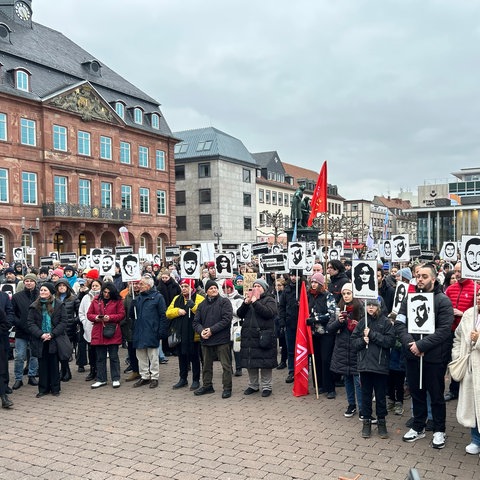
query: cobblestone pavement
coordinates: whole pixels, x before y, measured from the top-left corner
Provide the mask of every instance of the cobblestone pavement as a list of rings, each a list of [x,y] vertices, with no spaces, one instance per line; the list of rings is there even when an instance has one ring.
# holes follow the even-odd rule
[[[55,479],[130,480],[169,479],[184,480],[213,479],[226,480],[263,479],[267,480],[355,478],[360,473],[359,480],[378,479],[404,480],[410,467],[417,468],[422,478],[439,480],[480,478],[480,457],[465,454],[464,448],[470,439],[468,429],[458,425],[455,419],[456,402],[447,403],[447,446],[442,450],[435,450],[430,447],[431,435],[410,445],[401,441],[408,413],[401,417],[390,414],[387,420],[390,436],[386,441],[379,438],[374,427],[372,438],[363,440],[360,435],[361,423],[356,416],[347,420],[343,415],[346,405],[344,389],[339,387],[336,400],[329,400],[323,395],[317,400],[314,394],[299,398],[292,397],[291,386],[284,382],[285,371],[274,371],[273,394],[267,399],[258,394],[243,396],[247,380],[246,375],[234,378],[233,396],[229,399],[221,399],[221,366],[214,364],[214,394],[196,398],[187,387],[176,391],[171,388],[178,378],[178,361],[171,356],[169,363],[161,366],[160,386],[156,389],[136,388],[122,380],[121,388],[113,390],[111,385],[93,391],[84,379],[86,374],[73,373],[73,379],[62,386],[62,395],[35,399],[36,387],[25,385],[10,396],[16,405],[9,411],[0,409],[1,434],[0,439],[0,479]],[[125,350],[121,350],[122,366]]]

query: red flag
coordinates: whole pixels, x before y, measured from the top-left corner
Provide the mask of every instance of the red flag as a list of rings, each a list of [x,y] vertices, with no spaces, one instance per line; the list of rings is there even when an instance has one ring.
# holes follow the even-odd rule
[[[308,394],[309,356],[313,352],[312,333],[311,328],[305,323],[309,316],[309,312],[308,301],[305,284],[302,282],[300,297],[299,310],[296,337],[294,371],[294,375],[293,396],[302,396]]]
[[[327,196],[327,162],[324,160],[317,182],[311,201],[311,210],[309,218],[307,224],[310,227],[312,224],[318,213],[325,213],[328,211]]]

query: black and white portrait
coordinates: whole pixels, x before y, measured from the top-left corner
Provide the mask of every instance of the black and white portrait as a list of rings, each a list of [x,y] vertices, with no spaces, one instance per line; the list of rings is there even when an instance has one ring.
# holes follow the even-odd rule
[[[306,242],[289,242],[288,247],[288,268],[293,270],[304,269],[306,264]]]
[[[457,248],[455,242],[448,241],[443,243],[440,253],[440,258],[443,260],[450,262],[454,262],[456,261],[458,257],[457,252]]]
[[[344,253],[344,245],[342,240],[335,240],[333,243],[333,248],[337,250],[338,251],[340,256],[342,256]]]
[[[408,295],[407,300],[408,324],[408,333],[413,334],[433,334],[435,330],[434,297],[434,292],[429,292],[427,293],[417,293]]]
[[[77,268],[81,270],[84,270],[88,265],[88,261],[87,256],[83,255],[82,255],[78,257],[77,264]]]
[[[251,261],[251,244],[249,243],[242,243],[240,246],[240,260],[242,263],[246,263]]]
[[[24,251],[23,247],[17,247],[13,249],[13,261],[16,262],[23,262],[24,258]]]
[[[154,256],[153,254],[153,258],[152,260],[153,264],[161,265],[162,261],[162,259],[160,255],[159,254],[155,254]]]
[[[230,255],[223,253],[219,254],[215,254],[215,266],[217,273],[217,278],[230,278],[233,276],[233,272],[232,268]]]
[[[181,256],[181,270],[180,274],[182,278],[194,278],[198,279],[200,276],[200,264],[197,251],[188,250],[186,251],[182,251]]]
[[[340,260],[340,252],[336,248],[332,248],[328,250],[328,259],[331,260]]]
[[[101,248],[91,248],[90,251],[90,268],[94,268],[98,270],[99,271],[101,271],[101,259],[103,252]]]
[[[115,256],[112,254],[105,254],[101,256],[100,265],[100,275],[102,276],[106,276],[108,275],[113,277],[115,274]]]
[[[392,238],[392,258],[391,258],[393,262],[405,262],[410,260],[409,245],[409,238],[408,234],[400,234],[402,235],[397,235]]]
[[[58,261],[59,258],[58,253],[59,252],[53,251],[51,252],[49,252],[48,256],[52,258],[53,261]]]
[[[382,251],[381,253],[384,259],[389,260],[391,259],[392,253],[392,245],[390,240],[384,240],[382,243]]]
[[[377,263],[375,260],[354,260],[352,266],[353,273],[352,277],[353,289],[353,295],[355,298],[374,299],[378,299],[378,288],[376,271]]]
[[[271,253],[274,254],[278,254],[283,252],[283,249],[281,244],[273,244],[271,248]]]
[[[305,263],[305,267],[303,270],[303,274],[307,276],[309,276],[313,274],[313,267],[315,263],[315,256],[313,255],[307,255],[306,258]]]
[[[135,254],[129,254],[120,256],[120,264],[122,277],[122,281],[125,282],[140,280],[141,279],[140,264],[139,255]]]
[[[379,257],[379,251],[376,247],[375,244],[371,249],[366,252],[365,257],[366,260],[377,260]]]
[[[474,236],[462,236],[461,258],[462,268],[462,277],[467,279],[480,280],[480,237]]]
[[[408,290],[408,284],[406,283],[401,282],[397,282],[395,292],[393,305],[392,310],[393,313],[398,314],[401,305],[405,298],[406,298]]]
[[[314,255],[316,251],[317,247],[317,245],[315,241],[311,241],[307,242],[307,255]]]

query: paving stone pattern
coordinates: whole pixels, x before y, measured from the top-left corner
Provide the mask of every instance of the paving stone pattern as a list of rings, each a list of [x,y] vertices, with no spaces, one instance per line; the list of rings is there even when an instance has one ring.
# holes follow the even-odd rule
[[[292,397],[291,386],[283,381],[287,371],[274,371],[273,394],[266,399],[257,394],[244,396],[243,391],[247,386],[247,376],[234,377],[233,396],[229,399],[222,399],[221,368],[217,361],[214,366],[214,394],[197,397],[187,388],[172,390],[172,386],[178,379],[178,361],[171,356],[169,363],[161,366],[159,388],[135,388],[122,380],[120,389],[112,389],[111,384],[94,391],[84,379],[87,373],[80,374],[73,370],[73,379],[62,386],[61,396],[36,398],[37,387],[25,385],[10,396],[16,405],[9,411],[0,409],[0,479],[13,480],[36,479],[146,480],[155,479],[195,480],[206,479],[231,480],[262,479],[266,480],[355,478],[360,473],[359,479],[405,480],[410,467],[417,468],[423,480],[478,479],[480,475],[480,461],[478,456],[467,455],[463,449],[470,440],[469,431],[455,421],[455,401],[447,403],[447,446],[442,450],[435,450],[430,447],[431,435],[412,444],[402,442],[401,437],[407,430],[404,425],[409,416],[408,407],[403,417],[388,415],[387,422],[390,438],[386,440],[379,439],[374,426],[371,439],[362,439],[360,433],[362,425],[357,416],[348,419],[342,415],[347,405],[343,388],[338,388],[337,399],[329,400],[322,394],[317,401],[312,388],[309,396],[298,398]],[[122,367],[125,351],[121,349]]]

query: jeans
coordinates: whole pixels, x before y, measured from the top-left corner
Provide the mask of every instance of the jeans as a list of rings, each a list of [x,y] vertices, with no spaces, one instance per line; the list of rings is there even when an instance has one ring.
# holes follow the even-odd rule
[[[27,357],[27,351],[29,348],[29,341],[21,338],[15,338],[15,354],[14,369],[15,381],[21,381],[23,377],[24,364]],[[30,356],[29,364],[28,369],[28,376],[31,377],[37,376],[38,372],[38,361],[37,357]]]
[[[110,363],[110,374],[112,381],[120,380],[120,362],[118,354],[119,345],[95,345],[97,365],[96,363],[97,373],[97,381],[103,382],[107,382],[107,369],[106,365],[107,361],[107,351],[108,351]]]
[[[477,444],[475,445],[480,446],[480,433],[478,427],[478,423],[475,427],[471,428],[471,437],[472,443]]]
[[[158,351],[159,361],[165,360],[166,358],[166,357],[163,351],[162,346],[162,340],[160,340],[159,345]]]
[[[358,411],[361,412],[362,406],[362,394],[360,382],[360,377],[358,373],[353,375],[345,375],[344,377],[345,387],[348,404],[353,406],[358,404]]]

